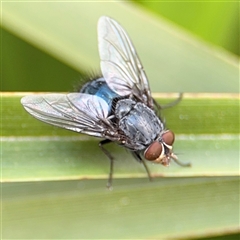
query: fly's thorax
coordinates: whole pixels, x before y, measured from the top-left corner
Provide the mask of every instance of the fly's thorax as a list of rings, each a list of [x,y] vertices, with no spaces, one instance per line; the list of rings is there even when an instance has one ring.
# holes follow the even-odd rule
[[[142,103],[136,102],[130,99],[123,99],[118,101],[116,108],[115,113],[118,119],[118,128],[123,132],[126,137],[126,141],[129,148],[139,150],[143,150],[153,142],[159,136],[159,132],[162,132],[164,128],[163,124],[160,120],[156,115],[155,112]]]
[[[133,109],[136,104],[136,102],[130,99],[121,99],[123,100],[119,100],[117,103],[115,111],[115,114],[118,119],[122,119],[123,118],[127,115],[128,115],[131,110]]]
[[[144,151],[144,156],[146,160],[156,163],[160,163],[165,166],[168,166],[170,162],[171,158],[176,159],[177,159],[176,154],[175,156],[172,150],[175,137],[175,136],[173,132],[169,130],[165,130],[167,131],[162,132],[157,140],[151,143],[148,148]]]

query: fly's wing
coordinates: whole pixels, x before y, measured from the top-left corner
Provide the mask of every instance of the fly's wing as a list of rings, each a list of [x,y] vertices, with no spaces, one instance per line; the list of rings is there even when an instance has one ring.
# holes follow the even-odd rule
[[[145,73],[136,51],[127,34],[121,26],[115,21],[107,17],[104,16],[99,19],[98,26],[98,35],[99,51],[101,62],[101,70],[104,77],[109,87],[115,92],[121,96],[132,95],[136,97],[138,101],[142,102],[151,108],[153,108],[153,99],[152,99],[149,85],[148,80]]]
[[[54,94],[36,95],[26,96],[21,99],[21,102],[24,107],[31,115],[40,120],[47,123],[63,128],[71,130],[76,132],[85,133],[94,136],[100,137],[104,137],[103,135],[104,131],[112,129],[112,127],[107,119],[108,113],[108,106],[106,102],[102,99],[96,96],[92,95],[77,93],[71,93],[69,94]]]

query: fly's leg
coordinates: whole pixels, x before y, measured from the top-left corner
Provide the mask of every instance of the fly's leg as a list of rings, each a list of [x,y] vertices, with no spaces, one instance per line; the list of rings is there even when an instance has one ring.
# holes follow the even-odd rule
[[[109,159],[110,161],[110,170],[107,184],[107,188],[110,190],[112,190],[112,186],[113,170],[114,160],[113,156],[109,153],[110,152],[106,150],[103,146],[104,145],[112,142],[112,141],[108,139],[104,139],[106,140],[103,140],[99,142],[99,146],[103,152],[104,152]]]
[[[153,99],[155,107],[156,107],[158,111],[168,108],[172,107],[176,105],[181,101],[183,97],[183,93],[179,93],[179,94],[178,98],[171,102],[162,106],[157,103],[155,99]]]
[[[180,161],[178,159],[176,155],[172,153],[171,156],[171,157],[175,162],[176,163],[180,166],[185,167],[191,167],[191,163],[183,163]]]
[[[189,163],[183,163],[177,159],[173,159],[175,162],[176,163],[180,166],[183,167],[191,167],[191,163],[187,162]]]
[[[143,165],[147,173],[149,180],[150,181],[152,181],[152,178],[149,170],[146,163],[137,152],[132,152],[132,154],[135,158],[136,160],[142,163],[143,163]]]

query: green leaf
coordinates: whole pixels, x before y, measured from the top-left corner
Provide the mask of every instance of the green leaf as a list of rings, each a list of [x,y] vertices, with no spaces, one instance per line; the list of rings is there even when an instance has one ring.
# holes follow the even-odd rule
[[[3,185],[3,200],[2,233],[3,239],[120,239],[192,239],[196,237],[216,236],[224,234],[238,233],[239,227],[239,214],[237,210],[239,206],[239,177],[225,177],[215,178],[197,178],[155,179],[151,183],[143,179],[120,179],[115,181],[116,188],[112,192],[104,189],[105,180],[59,181],[43,182],[7,183]]]
[[[132,159],[131,155],[115,145],[108,148],[116,159],[114,167],[114,191],[106,191],[105,186],[109,170],[109,164],[105,155],[101,152],[95,139],[60,129],[55,128],[42,123],[28,115],[20,104],[20,94],[2,94],[2,121],[3,125],[2,150],[2,181],[3,205],[2,218],[3,238],[22,238],[26,239],[41,238],[65,238],[69,239],[96,238],[112,239],[117,238],[156,238],[160,239],[171,238],[190,238],[212,236],[237,233],[238,229],[239,216],[237,210],[239,203],[239,162],[238,158],[239,144],[237,132],[238,122],[238,113],[235,108],[240,100],[232,97],[227,101],[220,97],[208,96],[208,100],[202,97],[194,97],[183,99],[179,105],[164,112],[168,125],[179,129],[176,135],[175,152],[179,153],[179,157],[183,162],[191,160],[192,168],[182,168],[173,163],[167,169],[160,165],[149,165],[154,178],[150,183],[142,166]],[[223,107],[233,114],[228,117],[217,117],[223,111]],[[218,127],[210,128],[209,124],[218,125],[231,123],[231,127],[223,128]],[[171,118],[174,113],[178,114],[182,112],[188,116]],[[199,128],[206,134],[194,134],[195,128]],[[187,127],[181,129],[181,120],[187,121]],[[206,101],[209,103],[207,110],[203,107]],[[169,102],[171,97],[164,101]],[[158,100],[163,103],[163,98]],[[191,128],[192,134],[188,134]],[[198,110],[196,115],[196,106]]]
[[[70,179],[99,178],[106,177],[109,170],[109,164],[106,157],[100,150],[98,146],[98,140],[90,137],[54,127],[41,122],[35,119],[26,112],[20,103],[20,97],[15,94],[4,94],[2,97],[2,122],[3,126],[2,135],[4,136],[2,146],[4,151],[3,174],[2,176],[4,181],[33,181],[36,179],[46,180],[65,179]],[[162,114],[166,121],[168,128],[176,133],[175,153],[179,153],[179,157],[184,162],[192,162],[192,168],[182,168],[173,163],[170,168],[165,168],[158,165],[149,164],[153,174],[157,176],[235,176],[239,174],[238,150],[239,146],[238,132],[239,126],[239,116],[238,112],[239,100],[236,95],[225,95],[225,98],[214,97],[214,95],[203,95],[199,97],[189,96],[188,93],[178,106],[164,110]],[[142,166],[137,164],[132,160],[132,156],[122,149],[114,145],[108,147],[116,158],[115,168],[116,172],[115,177],[146,176]],[[169,102],[173,99],[158,99],[158,102]]]

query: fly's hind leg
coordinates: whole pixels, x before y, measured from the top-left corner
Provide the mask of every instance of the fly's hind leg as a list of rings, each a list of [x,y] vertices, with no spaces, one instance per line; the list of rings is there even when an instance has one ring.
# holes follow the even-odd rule
[[[114,160],[113,156],[109,153],[109,151],[105,149],[103,145],[113,142],[112,141],[108,139],[104,139],[106,140],[103,140],[99,142],[99,146],[101,149],[106,155],[109,158],[110,162],[110,170],[107,184],[107,188],[110,190],[112,190],[112,186],[113,170]]]
[[[158,111],[168,108],[172,107],[176,105],[181,101],[183,97],[183,93],[179,93],[179,94],[178,98],[171,102],[167,104],[163,105],[158,104],[155,100],[156,99],[152,99],[154,100],[154,104]]]
[[[132,152],[132,154],[136,160],[142,163],[143,163],[143,165],[147,173],[149,180],[150,181],[152,181],[152,178],[149,170],[145,161],[143,160],[138,152]]]

